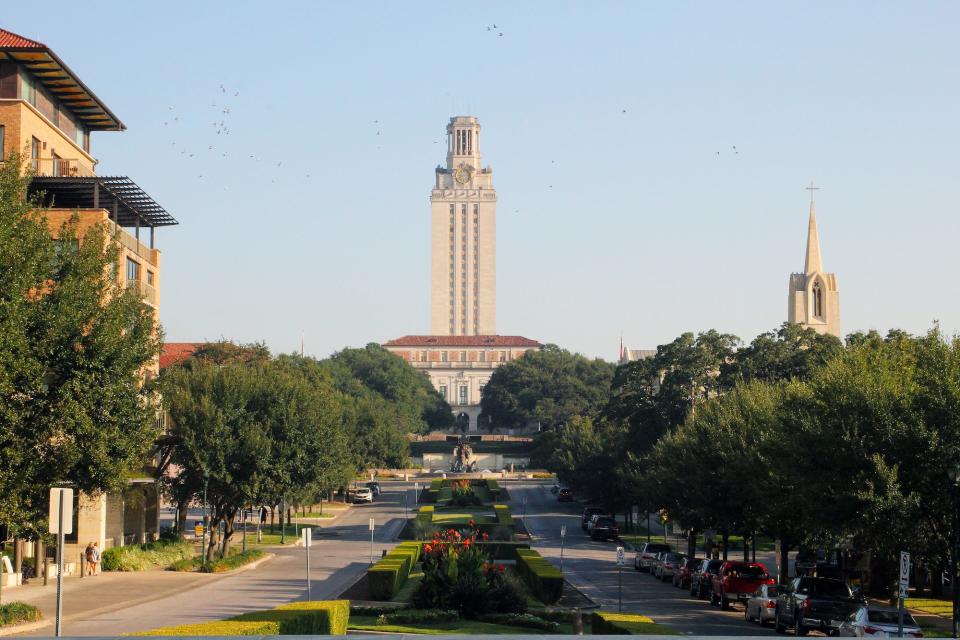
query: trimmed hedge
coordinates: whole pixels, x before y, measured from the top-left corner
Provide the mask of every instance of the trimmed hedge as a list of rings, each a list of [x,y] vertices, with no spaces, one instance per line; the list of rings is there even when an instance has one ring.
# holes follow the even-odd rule
[[[649,617],[636,614],[626,614],[611,612],[598,611],[591,614],[591,635],[679,635],[672,629],[656,623]]]
[[[498,500],[500,496],[500,492],[501,490],[498,481],[494,479],[486,479],[486,488],[490,493],[493,500]]]
[[[508,506],[503,504],[494,504],[494,512],[499,525],[504,526],[513,526],[513,519],[512,514]]]
[[[406,582],[412,569],[419,559],[421,550],[420,542],[403,542],[367,570],[368,586],[371,596],[375,600],[390,600],[396,595]]]
[[[109,548],[103,551],[101,558],[101,568],[105,571],[141,571],[150,569],[160,566],[168,566],[182,560],[188,559],[194,556],[194,544],[185,542],[158,541],[144,544]]]
[[[130,634],[134,636],[249,636],[280,635],[280,623],[268,621],[246,621],[224,620],[210,622],[159,628]]]
[[[333,601],[309,601],[288,603],[274,609],[247,613],[226,620],[159,628],[132,634],[138,636],[222,636],[245,635],[345,635],[349,623],[350,605],[348,600],[335,600]]]
[[[517,570],[520,576],[537,597],[546,604],[552,604],[558,601],[562,595],[563,589],[563,577],[559,570],[546,560],[536,551],[529,549],[517,549]]]
[[[349,600],[335,600],[333,601],[312,601],[294,602],[279,606],[271,610],[243,614],[231,620],[244,622],[265,622],[277,624],[281,635],[345,635],[349,620]]]

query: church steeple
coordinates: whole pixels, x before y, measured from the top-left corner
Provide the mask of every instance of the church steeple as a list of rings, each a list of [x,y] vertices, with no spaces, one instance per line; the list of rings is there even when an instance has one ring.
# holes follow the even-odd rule
[[[812,184],[805,188],[811,192],[804,272],[791,274],[790,279],[788,301],[788,322],[801,324],[824,334],[840,335],[839,293],[836,274],[823,272],[813,192],[819,189]]]
[[[816,221],[815,204],[811,198],[809,215],[808,232],[804,272],[807,276],[813,273],[821,273],[823,270],[820,249],[820,245]]]

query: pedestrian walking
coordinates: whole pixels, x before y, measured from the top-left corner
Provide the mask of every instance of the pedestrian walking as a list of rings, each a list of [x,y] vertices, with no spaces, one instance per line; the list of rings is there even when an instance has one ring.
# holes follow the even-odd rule
[[[95,543],[94,541],[92,550],[93,566],[93,575],[99,575],[100,571],[100,566],[101,552],[96,541]]]
[[[85,576],[93,575],[94,561],[93,559],[94,557],[93,551],[94,547],[94,543],[91,541],[85,549],[84,556],[86,566],[85,569]]]

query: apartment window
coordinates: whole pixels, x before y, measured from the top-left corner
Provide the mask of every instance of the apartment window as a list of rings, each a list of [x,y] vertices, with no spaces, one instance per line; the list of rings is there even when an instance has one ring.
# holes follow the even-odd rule
[[[484,351],[480,351],[482,352],[479,352],[479,361],[481,362],[485,362],[486,360],[486,354]]]
[[[427,361],[427,352],[422,350],[419,354],[419,359],[422,363]]]
[[[20,74],[21,80],[21,98],[36,107],[36,94],[32,80],[29,74],[23,72]]]
[[[445,385],[440,385],[439,388],[439,392],[441,396],[442,396],[444,400],[448,400],[447,391],[447,386]]]
[[[136,261],[130,258],[127,258],[126,265],[126,278],[128,282],[135,281],[139,281],[140,264]]]
[[[441,361],[444,362],[448,362],[448,352],[446,351],[442,351],[441,354]]]
[[[35,137],[31,137],[31,157],[32,167],[34,171],[39,171],[39,161],[41,150],[41,144],[40,140]]]
[[[479,391],[481,398],[483,395],[485,384],[484,383],[480,383],[479,386]]]
[[[154,284],[154,272],[150,270],[147,270],[146,277],[147,284],[152,285]]]
[[[461,385],[459,388],[459,404],[464,405],[468,404],[468,387],[465,385]]]
[[[501,362],[505,362],[507,358],[506,353],[506,351],[500,351],[499,354],[499,361]]]

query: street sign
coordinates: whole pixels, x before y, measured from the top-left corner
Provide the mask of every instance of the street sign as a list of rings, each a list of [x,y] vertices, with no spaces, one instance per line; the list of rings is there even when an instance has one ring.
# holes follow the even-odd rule
[[[908,585],[906,584],[902,584],[901,582],[900,586],[899,595],[900,598],[907,598],[908,596]]]
[[[561,528],[560,534],[561,538],[565,538],[567,529],[566,525],[562,525]]]
[[[304,527],[301,531],[301,535],[303,542],[304,547],[312,547],[312,527]]]
[[[375,523],[374,517],[369,519],[368,527],[369,531],[374,531]]]
[[[204,535],[204,526],[202,523],[198,522],[195,525],[194,531],[195,533],[195,537],[203,537]]]
[[[622,567],[625,563],[625,558],[624,547],[618,546],[616,550],[617,556],[617,565]]]
[[[900,554],[900,571],[899,580],[901,587],[901,591],[903,591],[904,587],[909,585],[910,561],[910,553],[902,551]]]
[[[73,488],[50,488],[49,516],[49,533],[61,533],[61,516],[62,516],[63,528],[62,533],[70,535],[73,531]],[[61,513],[61,503],[62,505],[62,515]]]

